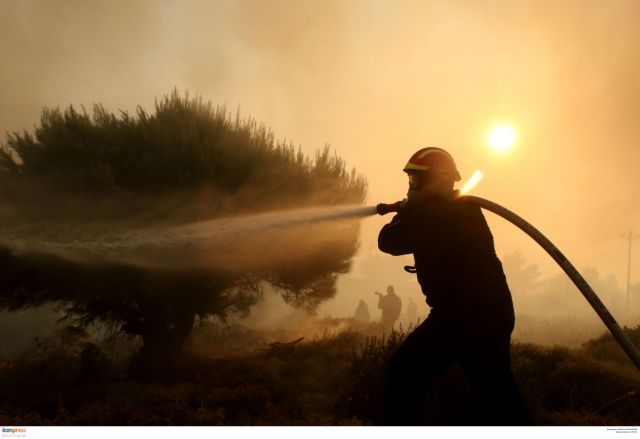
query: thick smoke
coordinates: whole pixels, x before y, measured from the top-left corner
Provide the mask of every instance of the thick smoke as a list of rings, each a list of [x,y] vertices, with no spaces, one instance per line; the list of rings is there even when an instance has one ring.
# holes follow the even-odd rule
[[[453,152],[464,178],[480,167],[487,177],[474,193],[511,208],[545,233],[581,269],[595,266],[604,280],[614,275],[618,301],[624,300],[627,269],[627,242],[622,237],[630,226],[640,232],[640,206],[637,199],[640,130],[636,121],[640,102],[638,49],[640,4],[636,1],[588,2],[575,0],[556,2],[494,0],[472,3],[467,1],[329,2],[270,1],[200,2],[96,2],[29,0],[3,3],[1,16],[3,68],[0,72],[0,130],[12,132],[32,127],[42,107],[100,102],[112,109],[134,110],[136,105],[150,106],[154,98],[177,86],[241,109],[312,150],[327,141],[370,179],[370,201],[390,202],[402,197],[406,183],[400,170],[407,157],[421,146],[441,146]],[[542,278],[554,279],[560,272],[543,252],[509,225],[488,215],[501,257],[521,250],[526,260],[539,266]],[[484,148],[482,136],[493,120],[513,122],[519,133],[518,147],[510,156],[496,157]],[[387,257],[391,278],[374,282],[375,273],[360,273],[342,281],[346,287],[368,292],[388,283],[406,283],[401,264]],[[363,251],[355,267],[365,266],[383,219],[363,223]],[[323,312],[339,315],[351,314],[361,293],[347,290]],[[637,240],[632,254],[631,283],[637,285],[640,259]]]

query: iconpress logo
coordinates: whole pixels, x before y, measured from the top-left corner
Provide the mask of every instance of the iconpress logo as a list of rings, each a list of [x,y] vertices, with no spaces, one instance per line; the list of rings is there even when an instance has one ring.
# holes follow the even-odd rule
[[[26,428],[12,427],[2,427],[2,437],[13,438],[22,437],[26,437],[26,432],[27,432]]]

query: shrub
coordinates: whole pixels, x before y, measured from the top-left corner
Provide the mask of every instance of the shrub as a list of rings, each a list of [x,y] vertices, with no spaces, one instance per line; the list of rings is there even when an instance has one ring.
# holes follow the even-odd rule
[[[133,116],[123,111],[118,117],[97,104],[92,115],[74,108],[44,110],[35,132],[11,133],[0,151],[0,206],[3,213],[0,246],[0,310],[14,311],[56,302],[73,323],[84,327],[96,322],[108,322],[144,339],[143,351],[151,357],[182,348],[197,316],[213,315],[223,319],[232,314],[244,314],[261,298],[265,285],[272,285],[289,304],[311,311],[334,294],[337,275],[350,270],[350,261],[358,246],[358,225],[273,231],[269,236],[229,237],[216,248],[200,248],[201,241],[163,247],[161,240],[172,226],[227,215],[295,207],[363,203],[367,182],[325,146],[312,160],[286,142],[278,141],[267,128],[250,119],[232,118],[226,109],[176,91],[158,101],[153,115],[139,108]],[[127,246],[114,258],[112,243],[135,243],[139,229],[152,230],[153,241],[137,253]],[[250,264],[242,261],[257,255]],[[232,258],[229,248],[237,248]]]

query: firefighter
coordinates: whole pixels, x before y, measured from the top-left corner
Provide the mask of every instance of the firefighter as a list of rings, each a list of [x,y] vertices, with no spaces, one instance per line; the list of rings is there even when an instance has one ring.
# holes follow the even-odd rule
[[[360,321],[365,322],[369,322],[370,318],[370,314],[369,311],[368,306],[365,301],[361,299],[359,302],[355,312],[354,319]]]
[[[380,230],[378,241],[380,250],[395,256],[413,253],[415,266],[404,268],[415,273],[430,310],[427,319],[408,336],[389,361],[384,404],[384,423],[390,425],[418,425],[425,421],[420,406],[431,383],[457,361],[469,380],[475,403],[474,417],[470,422],[477,425],[531,425],[533,421],[520,394],[512,373],[510,361],[510,339],[514,324],[514,311],[511,296],[500,261],[496,255],[492,235],[480,208],[475,205],[458,200],[458,192],[452,189],[460,177],[452,156],[442,148],[422,148],[411,157],[404,168],[409,180],[407,199],[398,204],[397,215]],[[384,214],[384,205],[378,205],[379,214]]]
[[[414,300],[410,297],[408,300],[406,315],[407,324],[409,325],[413,325],[417,324],[418,318],[418,307]]]
[[[387,294],[383,295],[378,292],[374,293],[378,296],[378,302],[377,306],[381,310],[382,314],[380,322],[384,329],[388,331],[392,330],[393,326],[401,314],[402,304],[401,298],[395,294],[394,286],[390,285],[387,288]]]

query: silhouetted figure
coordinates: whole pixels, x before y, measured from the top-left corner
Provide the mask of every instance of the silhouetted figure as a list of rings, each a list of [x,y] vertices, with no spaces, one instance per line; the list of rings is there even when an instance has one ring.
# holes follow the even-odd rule
[[[510,338],[514,325],[514,312],[511,296],[500,262],[495,253],[493,238],[479,206],[459,200],[453,184],[461,179],[452,157],[445,151],[438,148],[425,148],[414,154],[404,168],[410,177],[407,201],[396,204],[398,213],[379,233],[379,249],[393,255],[414,254],[415,267],[406,267],[407,271],[415,272],[431,310],[428,318],[408,336],[389,362],[385,396],[384,422],[389,425],[417,425],[424,421],[420,406],[431,383],[457,361],[469,380],[475,399],[474,419],[470,421],[477,425],[532,425],[533,421],[520,394],[513,376],[510,361]],[[378,205],[378,213],[385,214],[385,205]]]
[[[393,286],[389,285],[387,288],[387,294],[383,295],[378,292],[374,293],[379,296],[378,307],[382,312],[381,323],[386,330],[391,330],[401,313],[402,303],[400,297],[396,295]]]
[[[354,319],[365,322],[369,322],[370,318],[370,314],[369,311],[368,306],[365,301],[361,299],[355,312]]]
[[[416,325],[418,320],[418,310],[417,305],[413,299],[409,297],[408,301],[407,306],[406,316],[407,314],[407,320],[408,324],[411,324]]]

